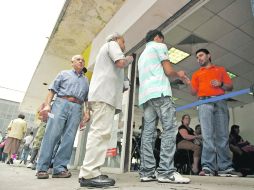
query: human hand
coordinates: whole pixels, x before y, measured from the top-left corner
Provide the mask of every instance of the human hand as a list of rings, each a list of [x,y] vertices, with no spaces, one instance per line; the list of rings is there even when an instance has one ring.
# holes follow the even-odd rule
[[[186,75],[184,71],[181,70],[177,72],[177,74],[179,78],[183,78],[187,76]]]
[[[80,130],[81,131],[82,131],[86,128],[86,124],[90,119],[90,110],[88,109],[84,114],[79,126]]]
[[[132,63],[134,59],[133,56],[126,56],[126,58],[127,64],[131,64]]]
[[[196,138],[201,139],[202,139],[202,135],[197,135]]]
[[[191,81],[188,77],[184,71],[178,71],[177,74],[180,79],[186,84],[188,85],[192,82]]]
[[[183,80],[184,83],[188,85],[191,85],[191,80],[186,76]]]
[[[45,105],[47,106],[43,106],[39,112],[38,117],[41,121],[47,121],[48,117],[48,113],[52,112],[51,111],[51,106],[49,105]]]
[[[90,119],[90,110],[87,110],[84,114],[83,119],[83,123],[87,123]]]

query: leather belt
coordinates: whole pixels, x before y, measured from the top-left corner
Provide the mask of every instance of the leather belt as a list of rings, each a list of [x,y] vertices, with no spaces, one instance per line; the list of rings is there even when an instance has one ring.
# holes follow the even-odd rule
[[[70,102],[80,104],[80,105],[84,103],[83,102],[76,98],[71,96],[57,96],[60,98],[68,100]]]
[[[200,100],[203,100],[215,97],[217,96],[201,96],[197,98]]]

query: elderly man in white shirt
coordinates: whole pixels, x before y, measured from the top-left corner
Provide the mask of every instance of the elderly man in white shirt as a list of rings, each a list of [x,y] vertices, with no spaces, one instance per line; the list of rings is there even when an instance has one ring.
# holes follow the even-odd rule
[[[92,123],[88,134],[85,157],[80,172],[79,177],[80,187],[100,187],[111,186],[115,184],[115,180],[105,175],[101,175],[100,168],[104,163],[105,161],[107,146],[110,139],[114,115],[120,111],[122,106],[122,97],[124,78],[124,67],[128,66],[133,60],[133,56],[124,56],[125,44],[124,37],[116,33],[109,36],[106,40],[107,41],[101,48],[96,58],[95,65],[89,89],[88,99],[92,112]]]

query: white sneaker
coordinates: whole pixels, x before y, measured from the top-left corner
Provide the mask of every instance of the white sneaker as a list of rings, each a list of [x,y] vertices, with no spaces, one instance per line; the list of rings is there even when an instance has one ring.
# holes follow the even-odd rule
[[[222,171],[218,171],[218,176],[225,177],[242,177],[242,173],[236,171],[232,168],[230,168],[230,169]]]
[[[26,167],[29,168],[31,168],[35,165],[33,163],[29,163],[29,165],[28,163]]]
[[[141,182],[145,182],[156,181],[157,180],[155,175],[151,176],[145,177],[141,177],[140,180]]]
[[[173,172],[171,175],[167,176],[158,177],[158,182],[163,183],[175,183],[186,184],[190,182],[191,180],[188,178],[181,176],[181,174],[177,172]]]

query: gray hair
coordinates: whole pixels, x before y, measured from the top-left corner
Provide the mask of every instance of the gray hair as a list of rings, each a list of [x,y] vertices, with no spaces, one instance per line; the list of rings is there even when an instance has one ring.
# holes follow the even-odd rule
[[[83,56],[81,55],[74,55],[71,59],[71,61],[73,61],[80,57],[83,58]]]
[[[106,42],[114,41],[119,38],[122,38],[123,36],[116,32],[112,34],[110,34],[110,35],[106,37]]]

